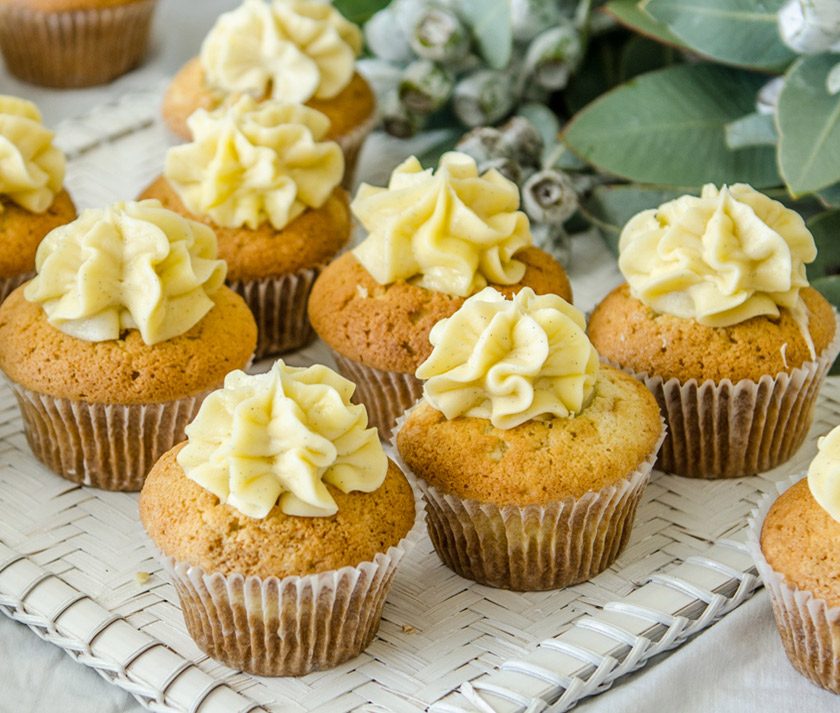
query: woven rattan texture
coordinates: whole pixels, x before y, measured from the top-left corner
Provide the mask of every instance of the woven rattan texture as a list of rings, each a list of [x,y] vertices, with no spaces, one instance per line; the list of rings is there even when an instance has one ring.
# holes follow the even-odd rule
[[[474,585],[443,568],[425,537],[401,565],[376,638],[365,654],[337,669],[296,679],[260,679],[228,669],[203,655],[187,635],[173,588],[164,580],[136,517],[136,496],[82,488],[52,475],[34,460],[26,444],[14,398],[5,383],[0,388],[0,611],[29,625],[38,634],[131,693],[154,711],[248,711],[258,705],[277,711],[418,710],[514,711],[567,710],[583,697],[598,692],[660,652],[673,648],[741,603],[758,586],[753,565],[741,544],[748,515],[763,493],[773,491],[775,482],[800,469],[815,452],[815,438],[840,421],[840,380],[830,379],[824,388],[808,441],[789,466],[761,476],[729,481],[695,481],[655,473],[642,501],[630,543],[613,567],[591,581],[562,591],[520,594]],[[169,138],[156,120],[158,93],[151,92],[127,98],[62,127],[58,138],[71,156],[67,183],[81,207],[133,196],[158,173]],[[318,343],[288,359],[295,365],[329,360]]]

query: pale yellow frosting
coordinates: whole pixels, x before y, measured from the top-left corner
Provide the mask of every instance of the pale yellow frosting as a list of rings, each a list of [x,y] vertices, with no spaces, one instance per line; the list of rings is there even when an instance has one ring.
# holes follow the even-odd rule
[[[0,95],[0,195],[5,196],[13,202],[33,213],[44,213],[53,202],[55,196],[62,188],[65,172],[65,159],[63,153],[52,144],[54,134],[43,126],[39,110],[32,102],[6,95]],[[4,208],[0,201],[0,214]]]
[[[811,463],[807,475],[808,485],[811,493],[816,501],[835,521],[840,522],[840,425],[825,436],[820,438],[818,442],[818,453]]]
[[[230,228],[246,226],[253,229],[267,221],[279,231],[307,209],[322,207],[342,179],[344,168],[343,153],[336,142],[322,141],[329,128],[329,120],[322,113],[302,105],[269,101],[258,103],[250,96],[242,96],[233,105],[212,111],[198,110],[187,120],[193,136],[193,142],[170,148],[166,156],[165,175],[191,213],[208,217],[217,225]]]
[[[239,7],[220,16],[204,41],[201,50],[200,59],[208,84],[229,93],[236,92],[248,93],[258,98],[268,96],[285,101],[303,103],[314,97],[318,99],[332,99],[347,86],[353,77],[355,58],[360,54],[363,44],[361,32],[328,3],[315,0],[246,0]]]
[[[666,203],[655,209],[641,212],[629,221],[621,234],[619,266],[634,296],[657,312],[696,320],[702,324],[715,327],[729,326],[759,315],[778,316],[780,307],[804,313],[799,290],[808,285],[805,264],[814,260],[816,253],[813,237],[797,213],[744,184],[718,189],[710,184],[704,187],[700,197],[686,196]]]
[[[393,171],[387,188],[361,185],[351,206],[354,213],[368,232],[368,237],[352,252],[378,283],[387,284],[400,280],[411,280],[423,288],[464,297],[491,283],[509,285],[521,281],[525,270],[524,264],[514,258],[516,251],[533,244],[527,217],[519,208],[520,201],[518,186],[493,169],[480,176],[474,158],[462,153],[450,152],[443,155],[436,170],[424,170],[416,157],[410,157]]]
[[[511,299],[507,299],[491,286],[469,298],[450,318],[439,321],[429,334],[434,350],[416,371],[416,376],[424,381],[424,396],[428,403],[450,419],[463,416],[488,419],[496,428],[508,429],[537,418],[574,416],[582,410],[591,397],[598,369],[598,354],[586,336],[583,313],[555,294],[536,295],[531,288],[523,288]]]
[[[86,209],[75,221],[51,231],[40,244],[36,256],[37,275],[25,288],[25,299],[41,304],[51,325],[81,340],[96,342],[117,339],[124,330],[137,329],[145,343],[152,345],[187,332],[215,305],[210,296],[224,283],[226,264],[218,259],[215,233],[205,225],[189,220],[165,208],[155,199],[138,202],[120,202],[103,209]]]
[[[221,501],[254,518],[264,518],[277,503],[285,514],[300,516],[331,516],[337,512],[337,505],[325,484],[333,485],[343,492],[376,490],[384,480],[388,465],[375,428],[369,428],[365,407],[349,401],[356,386],[322,364],[301,368],[288,367],[279,359],[268,373],[252,376],[236,370],[227,375],[223,388],[211,393],[204,401],[195,419],[186,429],[188,443],[178,454],[177,459],[187,476],[218,497]]]

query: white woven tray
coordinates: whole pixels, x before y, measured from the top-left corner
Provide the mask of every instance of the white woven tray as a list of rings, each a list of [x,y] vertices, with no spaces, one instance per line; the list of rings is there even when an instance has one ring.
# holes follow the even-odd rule
[[[453,574],[440,563],[426,538],[403,562],[384,612],[380,633],[365,653],[337,669],[296,679],[265,679],[233,671],[203,655],[187,635],[172,587],[163,578],[136,517],[136,495],[103,492],[76,486],[46,471],[29,453],[11,391],[0,385],[0,610],[127,691],[153,711],[207,713],[259,710],[281,711],[473,711],[506,713],[567,710],[659,653],[674,648],[742,603],[759,584],[742,540],[747,516],[763,493],[773,491],[775,482],[802,468],[815,452],[815,436],[827,432],[840,418],[840,380],[830,379],[823,391],[809,440],[788,466],[761,476],[731,481],[696,481],[655,474],[642,502],[629,545],[612,568],[591,581],[562,591],[520,594],[475,585]],[[59,127],[59,141],[70,157],[67,183],[80,208],[134,196],[159,173],[169,138],[157,119],[159,91],[133,95]],[[590,303],[617,279],[610,265],[593,276],[593,260],[573,275],[577,295]],[[317,345],[289,359],[298,365],[324,359],[323,348]]]

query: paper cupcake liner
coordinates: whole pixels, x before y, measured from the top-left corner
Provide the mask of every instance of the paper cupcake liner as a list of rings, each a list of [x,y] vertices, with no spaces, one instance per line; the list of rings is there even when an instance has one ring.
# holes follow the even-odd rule
[[[178,593],[187,629],[199,647],[209,656],[235,669],[262,676],[297,676],[334,667],[360,654],[369,644],[378,630],[383,607],[399,563],[404,556],[422,537],[424,516],[416,489],[414,489],[416,518],[413,526],[398,544],[375,556],[373,561],[317,574],[280,578],[214,573],[162,555],[162,562]]]
[[[712,479],[740,477],[770,470],[790,459],[802,444],[808,433],[820,387],[840,349],[840,322],[837,331],[833,341],[816,359],[788,372],[763,376],[757,381],[745,379],[733,384],[729,379],[718,382],[707,380],[700,383],[695,379],[682,382],[675,378],[667,379],[633,371],[604,358],[605,362],[630,374],[646,385],[656,398],[668,427],[668,435],[662,447],[657,469],[687,477]]]
[[[817,598],[810,592],[789,585],[782,574],[774,570],[765,558],[760,545],[761,530],[766,516],[779,494],[802,478],[801,474],[777,485],[779,493],[765,495],[751,515],[747,543],[771,600],[777,627],[788,658],[796,670],[816,684],[836,694],[840,694],[840,606],[830,606],[825,600]]]
[[[411,474],[424,496],[429,536],[437,553],[445,565],[461,576],[485,585],[519,591],[539,591],[566,587],[592,578],[612,565],[629,539],[638,503],[649,480],[657,453],[665,437],[665,425],[663,421],[662,431],[652,452],[633,472],[618,482],[596,491],[591,491],[578,498],[569,497],[542,505],[502,506],[448,494],[429,484],[408,468],[397,452],[396,461],[403,471]],[[413,409],[400,418],[394,431],[394,452],[398,434]]]
[[[10,72],[25,81],[49,87],[82,87],[105,83],[125,73],[139,64],[146,52],[155,0],[135,0],[127,4],[93,9],[42,11],[29,8],[26,3],[0,3],[0,49]]]
[[[381,440],[390,441],[392,430],[399,416],[416,403],[422,395],[422,382],[412,374],[379,370],[362,364],[333,351],[332,352],[338,370],[342,375],[355,383],[357,387],[353,399],[366,407],[369,425],[377,427]]]
[[[378,122],[378,115],[375,109],[369,118],[363,123],[335,139],[341,148],[344,155],[345,168],[342,186],[349,191],[353,189],[358,158],[365,140]]]
[[[307,304],[312,287],[321,270],[319,266],[280,276],[230,282],[229,287],[243,297],[254,316],[258,331],[258,337],[255,359],[259,360],[266,357],[300,349],[314,340],[315,336],[307,314]]]
[[[34,277],[36,273],[34,271],[6,277],[0,276],[0,304],[16,289]]]
[[[162,403],[128,405],[91,403],[54,397],[29,390],[15,383],[10,383],[22,413],[25,435],[35,457],[56,473],[70,481],[107,490],[140,491],[148,473],[159,457],[185,438],[184,428],[195,416],[206,393]]]

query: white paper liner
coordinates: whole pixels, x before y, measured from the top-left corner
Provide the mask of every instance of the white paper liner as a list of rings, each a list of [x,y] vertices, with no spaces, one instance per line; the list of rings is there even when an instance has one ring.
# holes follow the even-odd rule
[[[710,479],[740,477],[770,470],[790,459],[802,444],[808,433],[819,389],[840,349],[840,319],[834,338],[818,358],[788,372],[763,376],[758,381],[744,379],[733,384],[730,380],[697,382],[696,378],[683,382],[676,378],[668,379],[632,370],[602,357],[602,361],[631,375],[646,385],[656,398],[668,426],[668,435],[661,449],[657,469],[682,476]]]
[[[43,11],[29,8],[26,3],[0,3],[0,47],[9,71],[24,81],[51,87],[82,87],[105,83],[125,73],[139,64],[146,53],[152,18],[156,0],[135,0],[123,5],[90,9]]]
[[[0,304],[16,289],[30,280],[37,274],[34,271],[6,277],[0,277]]]
[[[376,109],[374,109],[369,117],[363,123],[349,131],[334,139],[341,148],[344,155],[345,167],[342,185],[346,190],[352,190],[354,185],[355,173],[359,155],[365,140],[377,124],[379,119]]]
[[[413,411],[423,402],[419,401],[397,420],[393,437],[393,456],[400,468],[416,482],[424,497],[429,537],[444,564],[462,577],[490,586],[518,591],[539,591],[566,587],[592,578],[611,565],[629,540],[637,506],[647,484],[666,431],[665,422],[652,452],[633,472],[618,482],[597,491],[589,491],[579,498],[569,497],[543,505],[502,506],[447,494],[427,483],[404,463],[396,446],[398,434]]]
[[[317,574],[279,578],[213,573],[163,555],[159,557],[178,593],[187,629],[199,647],[209,656],[235,669],[262,676],[297,676],[334,667],[360,654],[368,645],[378,630],[383,607],[399,562],[423,536],[425,516],[417,489],[408,476],[415,501],[415,522],[407,534],[394,546],[374,557],[373,561]]]
[[[810,592],[789,585],[782,574],[774,570],[765,558],[760,545],[761,530],[767,514],[779,495],[801,479],[803,473],[777,484],[778,493],[765,495],[751,514],[747,539],[747,544],[771,599],[775,620],[787,655],[794,668],[817,685],[840,695],[840,606],[831,607],[825,600],[817,598]]]
[[[380,437],[383,441],[390,442],[392,430],[398,418],[422,396],[422,383],[413,374],[380,370],[360,363],[331,350],[339,372],[357,385],[353,400],[364,405],[367,411],[369,425],[377,427]]]
[[[315,280],[321,272],[322,265],[279,276],[230,282],[228,286],[244,298],[255,319],[258,331],[258,337],[255,360],[300,349],[314,340],[315,336],[307,314],[307,303]]]

